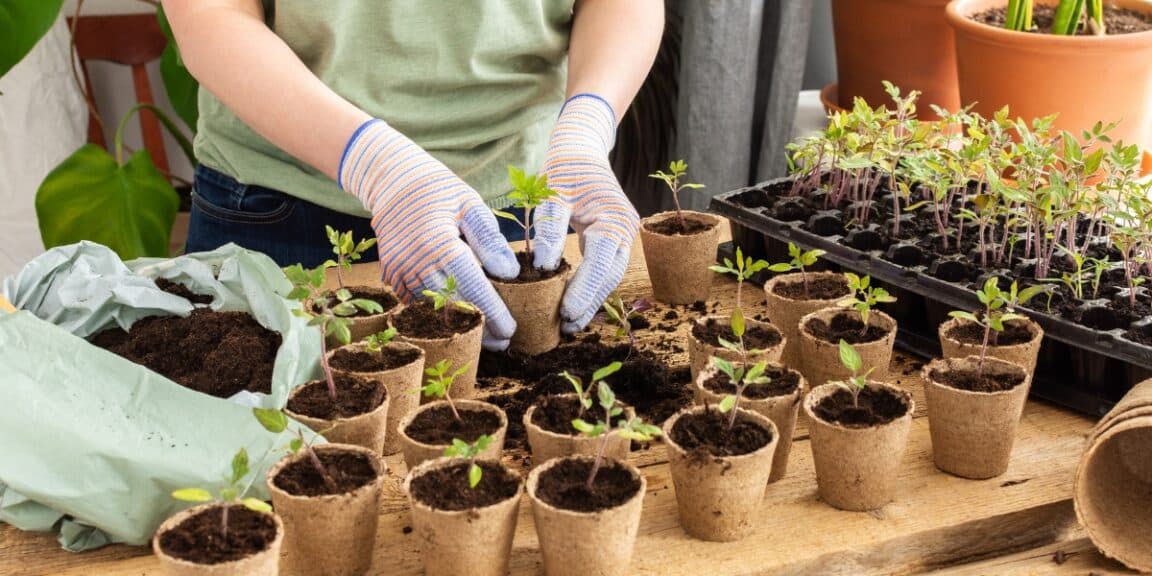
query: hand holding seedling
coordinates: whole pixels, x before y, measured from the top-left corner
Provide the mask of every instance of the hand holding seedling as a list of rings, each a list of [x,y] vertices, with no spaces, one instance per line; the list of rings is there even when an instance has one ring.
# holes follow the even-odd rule
[[[773,264],[768,267],[769,271],[777,273],[789,272],[797,269],[800,273],[803,284],[805,297],[809,297],[809,287],[806,268],[815,265],[819,258],[827,253],[824,250],[816,249],[805,251],[790,241],[788,247],[788,251],[791,258],[790,262]]]
[[[1006,322],[1026,317],[1013,312],[1015,306],[1024,304],[1036,295],[1047,290],[1047,286],[1035,285],[1018,292],[1017,282],[1013,282],[1007,294],[998,288],[998,279],[994,276],[988,279],[982,289],[975,291],[979,300],[985,307],[981,317],[966,311],[951,311],[949,316],[971,322],[985,328],[977,370],[977,376],[981,376],[988,346],[995,345],[995,336],[1004,331]]]
[[[328,260],[321,265],[325,268],[335,268],[339,287],[345,288],[343,273],[346,269],[350,272],[353,262],[360,260],[366,251],[376,244],[376,238],[364,239],[359,242],[355,242],[351,231],[340,233],[330,226],[326,225],[326,232],[329,242],[333,247],[332,251],[336,256],[336,260]]]
[[[843,387],[852,395],[854,407],[859,407],[858,400],[860,392],[866,387],[868,376],[874,371],[875,367],[869,368],[865,373],[859,374],[863,367],[862,358],[852,345],[841,339],[839,343],[839,354],[842,365],[851,372],[851,376],[844,381],[834,381],[830,383]]]
[[[728,258],[724,257],[724,265],[712,265],[708,268],[715,272],[723,274],[731,274],[735,276],[738,282],[735,306],[737,308],[741,308],[742,302],[742,291],[743,283],[758,272],[769,267],[769,264],[763,260],[754,260],[750,257],[744,258],[741,247],[736,247],[735,263]]]
[[[226,540],[228,536],[229,507],[234,503],[238,503],[255,512],[264,513],[272,512],[271,506],[264,501],[244,495],[251,486],[251,481],[241,489],[240,482],[250,473],[248,455],[245,449],[241,448],[232,459],[231,468],[231,474],[227,479],[227,485],[214,496],[208,490],[200,488],[186,488],[175,490],[172,494],[173,498],[183,501],[199,503],[217,501],[225,504],[222,508],[221,531],[222,539]]]
[[[538,215],[534,220],[532,211],[540,206],[547,199],[556,196],[556,191],[548,187],[546,175],[525,174],[525,172],[513,166],[508,166],[509,177],[514,189],[506,195],[512,202],[512,206],[522,209],[524,213],[523,222],[514,215],[504,211],[492,210],[496,216],[517,222],[524,230],[525,253],[529,262],[534,261],[531,240],[531,230],[536,222],[545,221],[548,217]]]
[[[596,386],[599,405],[604,413],[604,418],[592,424],[579,417],[572,421],[573,427],[584,436],[591,438],[601,438],[593,465],[586,483],[587,490],[592,490],[595,478],[603,462],[603,455],[610,437],[614,434],[627,439],[642,442],[648,442],[661,435],[660,427],[644,423],[639,416],[628,419],[619,419],[613,427],[612,419],[623,414],[624,408],[606,382],[595,377],[605,378],[620,369],[620,363],[616,362],[597,371],[588,387]]]
[[[454,438],[451,445],[445,449],[444,456],[462,458],[468,460],[469,464],[468,471],[469,487],[473,489],[478,485],[482,478],[482,468],[476,464],[476,458],[489,446],[493,439],[490,435],[481,435],[474,443],[470,444],[460,439]]]
[[[849,307],[855,309],[860,315],[863,326],[860,335],[866,334],[869,326],[869,319],[871,310],[877,303],[888,303],[895,302],[896,298],[892,296],[883,288],[871,286],[870,277],[866,276],[861,277],[853,273],[846,272],[845,276],[848,281],[849,287],[853,295],[840,301],[836,305],[843,307]]]
[[[685,229],[685,225],[679,200],[679,194],[682,189],[700,189],[706,186],[696,183],[680,182],[680,179],[686,176],[687,172],[687,164],[683,159],[670,162],[668,174],[659,170],[655,173],[648,176],[660,180],[666,184],[672,195],[674,203],[677,221],[682,231]]]
[[[330,474],[312,447],[311,442],[304,441],[303,428],[297,428],[296,437],[291,440],[287,448],[290,453],[297,454],[303,449],[309,462],[320,476],[330,494],[339,494],[339,488]],[[258,422],[267,430],[275,434],[282,434],[288,427],[288,417],[280,410],[276,409],[254,408],[253,413]],[[328,430],[316,432],[320,436]]]
[[[452,361],[448,359],[443,359],[433,366],[425,368],[426,384],[421,390],[425,396],[443,399],[447,402],[456,420],[461,422],[461,418],[449,393],[455,379],[468,370],[468,363],[453,372],[451,370]]]

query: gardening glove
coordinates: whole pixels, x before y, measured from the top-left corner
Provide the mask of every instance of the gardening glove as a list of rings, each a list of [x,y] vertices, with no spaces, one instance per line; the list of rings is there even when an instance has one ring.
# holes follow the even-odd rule
[[[609,162],[609,153],[614,143],[616,120],[612,107],[600,96],[584,93],[567,99],[552,133],[543,168],[550,187],[559,193],[538,208],[537,230],[534,266],[551,270],[559,265],[569,224],[581,235],[581,249],[585,258],[568,284],[561,306],[562,331],[569,334],[583,329],[623,278],[630,258],[632,244],[640,226],[638,214],[623,192]]]
[[[491,350],[504,350],[517,326],[507,308],[486,277],[480,265],[494,278],[511,279],[519,275],[519,264],[500,230],[494,215],[476,192],[439,161],[383,121],[376,119],[365,123],[356,131],[345,148],[338,171],[339,186],[355,195],[372,214],[372,225],[376,233],[383,281],[392,286],[401,297],[409,301],[421,295],[423,289],[440,290],[449,276],[455,277],[461,298],[479,308],[485,317],[484,346]]]

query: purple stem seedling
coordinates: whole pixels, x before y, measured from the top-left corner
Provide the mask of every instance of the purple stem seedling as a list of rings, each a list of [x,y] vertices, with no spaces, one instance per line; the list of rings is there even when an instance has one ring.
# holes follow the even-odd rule
[[[603,409],[604,417],[593,424],[579,417],[573,420],[572,425],[582,436],[600,439],[595,458],[585,485],[588,490],[592,492],[595,479],[602,465],[609,438],[614,435],[638,442],[648,442],[661,435],[659,427],[645,423],[639,416],[628,419],[621,418],[613,426],[612,419],[623,414],[624,408],[606,382],[594,378],[589,387],[596,386],[599,405]],[[597,371],[598,374],[610,374],[619,368],[612,367],[620,363],[615,363]]]
[[[687,182],[681,183],[680,179],[686,176],[687,172],[687,164],[683,159],[670,162],[668,174],[659,170],[655,173],[649,175],[649,177],[661,180],[666,184],[672,195],[674,203],[677,220],[681,230],[685,230],[685,224],[679,199],[679,194],[682,189],[700,189],[705,187],[701,184]]]
[[[708,268],[714,272],[724,274],[730,274],[736,277],[737,283],[737,291],[735,305],[736,308],[741,308],[742,304],[742,291],[743,283],[757,273],[765,269],[769,268],[769,264],[763,260],[754,260],[750,257],[744,257],[741,248],[736,247],[735,262],[727,258],[724,258],[724,265],[712,265]]]
[[[855,309],[859,313],[863,326],[860,332],[861,336],[865,335],[869,326],[870,311],[876,304],[896,302],[896,298],[890,295],[884,288],[871,286],[870,276],[861,277],[851,272],[844,273],[852,292],[850,296],[837,302],[838,306]]]
[[[456,378],[463,374],[470,367],[467,363],[454,371],[451,371],[452,360],[448,359],[443,359],[433,366],[425,368],[424,372],[427,377],[425,385],[421,389],[424,396],[438,398],[446,401],[455,419],[460,423],[462,419],[450,395],[450,390]]]
[[[447,457],[455,457],[464,459],[468,461],[468,473],[469,487],[474,490],[482,479],[483,473],[482,468],[476,464],[476,459],[492,443],[493,439],[490,435],[481,435],[474,443],[470,444],[458,438],[453,439],[451,445],[445,449],[443,455]]]
[[[341,491],[332,476],[319,458],[312,446],[311,442],[305,442],[303,435],[303,429],[297,429],[295,438],[290,441],[287,449],[293,454],[297,454],[303,450],[308,461],[321,478],[326,488],[330,494],[337,494]],[[259,423],[268,431],[277,434],[284,432],[288,427],[288,417],[280,410],[276,409],[254,408],[253,413]],[[322,435],[325,431],[317,431],[317,435]]]
[[[827,253],[824,250],[816,249],[805,251],[790,241],[788,247],[788,251],[791,258],[790,262],[772,264],[767,269],[772,272],[779,273],[789,272],[795,270],[800,272],[804,290],[805,298],[810,297],[809,286],[806,270],[806,267],[815,265],[819,258]]]
[[[617,327],[615,334],[616,339],[627,337],[630,347],[629,355],[636,347],[636,338],[631,326],[631,319],[652,308],[651,303],[645,299],[637,299],[627,308],[620,294],[616,294],[605,301],[602,305],[602,313],[601,317],[604,321]]]
[[[444,325],[448,327],[449,321],[449,309],[454,306],[459,309],[474,312],[478,310],[475,306],[459,298],[457,282],[454,276],[448,276],[445,281],[445,286],[438,290],[434,290],[426,289],[422,291],[423,295],[431,300],[433,304],[434,310],[441,311]]]
[[[1038,285],[1019,290],[1017,283],[1013,282],[1008,292],[1003,292],[998,286],[999,280],[993,276],[988,279],[983,288],[976,291],[978,299],[985,307],[980,316],[966,311],[951,311],[949,316],[973,323],[984,328],[984,332],[977,369],[977,378],[981,377],[988,347],[996,345],[996,337],[1005,330],[1005,323],[1012,320],[1025,319],[1023,315],[1014,312],[1015,306],[1022,305],[1030,300],[1036,295],[1047,290],[1048,286]]]
[[[335,268],[339,288],[345,288],[343,273],[351,270],[353,262],[360,260],[365,252],[377,243],[375,238],[365,239],[358,242],[354,241],[352,231],[339,232],[326,224],[326,233],[329,241],[332,246],[332,251],[336,256],[336,260],[327,260],[322,264],[322,268]]]
[[[251,486],[251,483],[240,489],[240,482],[250,473],[248,455],[245,449],[241,448],[234,456],[231,463],[231,475],[226,478],[227,485],[214,496],[210,491],[200,488],[185,488],[172,491],[172,497],[181,501],[201,503],[215,501],[223,503],[222,509],[221,529],[222,539],[227,541],[228,535],[229,511],[231,505],[238,503],[255,512],[262,513],[268,513],[272,511],[271,506],[264,501],[244,495]]]

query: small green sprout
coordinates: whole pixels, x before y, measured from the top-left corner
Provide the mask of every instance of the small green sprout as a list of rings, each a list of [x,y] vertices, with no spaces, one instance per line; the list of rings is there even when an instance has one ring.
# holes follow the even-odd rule
[[[839,343],[839,353],[841,364],[851,372],[851,376],[845,381],[836,381],[830,382],[846,389],[852,394],[854,406],[859,407],[858,400],[860,392],[866,387],[868,376],[874,371],[875,367],[869,369],[860,375],[863,365],[862,358],[852,345],[841,339]]]
[[[602,318],[609,323],[617,326],[615,337],[619,339],[626,336],[630,345],[634,350],[636,343],[635,336],[631,327],[631,319],[652,308],[651,303],[645,299],[638,299],[632,302],[631,307],[626,307],[621,296],[617,293],[602,304]]]
[[[591,380],[593,384],[585,389],[580,378],[566,371],[560,374],[571,383],[576,392],[581,407],[578,415],[583,416],[584,412],[592,407],[594,402],[591,396],[591,389],[597,382],[601,382],[606,378],[620,370],[622,366],[621,362],[617,361],[598,369],[593,374]]]
[[[478,485],[482,478],[483,473],[481,467],[476,464],[477,457],[489,446],[493,439],[490,435],[481,435],[474,443],[470,444],[458,438],[454,438],[451,445],[444,450],[444,456],[451,457],[457,457],[465,459],[469,461],[469,467],[468,471],[469,479],[469,487],[473,489]]]
[[[438,310],[442,311],[444,321],[447,325],[448,317],[449,305],[468,311],[478,311],[475,306],[459,298],[457,282],[455,276],[448,276],[445,282],[445,286],[439,290],[432,290],[426,289],[421,292],[425,297],[430,299],[433,303],[434,310]]]
[[[761,361],[746,370],[744,365],[738,366],[719,357],[712,357],[713,364],[730,379],[729,380],[736,388],[735,394],[728,395],[723,398],[718,406],[719,412],[729,414],[727,426],[730,431],[734,427],[739,400],[746,388],[751,385],[765,385],[770,383],[771,379],[764,375],[767,365],[767,361]]]
[[[450,373],[452,363],[451,359],[443,359],[431,367],[425,368],[424,372],[427,377],[425,386],[420,389],[425,396],[443,399],[447,402],[456,420],[461,422],[461,417],[455,406],[450,394],[450,390],[456,378],[466,372],[469,366],[467,363]]]
[[[172,497],[178,500],[197,503],[218,501],[226,505],[222,507],[221,533],[224,540],[228,538],[228,528],[229,510],[232,504],[238,503],[255,512],[264,513],[272,512],[271,506],[264,501],[244,495],[251,486],[251,481],[241,489],[241,481],[250,473],[248,455],[245,449],[241,448],[234,456],[231,463],[231,475],[226,478],[228,484],[215,495],[205,489],[199,488],[185,488],[172,491]]]
[[[809,286],[807,277],[806,268],[815,265],[820,257],[826,254],[826,250],[816,249],[805,251],[790,241],[788,247],[788,251],[791,258],[791,262],[784,262],[773,264],[767,268],[769,271],[779,273],[789,272],[795,270],[800,272],[806,299],[809,294]]]
[[[375,238],[365,239],[355,243],[352,231],[338,232],[330,226],[325,225],[328,240],[332,246],[332,251],[336,256],[336,260],[328,260],[322,264],[322,268],[335,268],[339,287],[344,288],[343,270],[351,270],[352,263],[361,259],[364,253],[377,243]]]
[[[383,331],[368,335],[364,340],[367,350],[372,353],[379,353],[394,339],[398,332],[395,327],[390,327]]]
[[[869,319],[871,310],[877,303],[888,303],[895,302],[896,298],[890,295],[885,288],[871,286],[870,276],[861,277],[851,272],[844,273],[853,295],[838,302],[837,306],[854,308],[860,315],[863,326],[860,335],[866,334],[869,326]]]
[[[1014,312],[1014,307],[1026,303],[1039,293],[1047,291],[1048,286],[1038,285],[1019,290],[1017,283],[1013,282],[1007,294],[998,287],[999,279],[993,275],[986,282],[983,288],[975,292],[979,300],[985,307],[980,316],[966,311],[951,311],[948,316],[977,324],[985,329],[977,371],[978,377],[982,374],[984,362],[989,345],[995,345],[996,337],[1004,331],[1006,322],[1026,317]]]
[[[524,210],[524,217],[522,221],[514,215],[508,212],[493,209],[494,214],[499,217],[511,220],[519,224],[524,230],[525,253],[528,261],[532,262],[531,229],[536,223],[544,221],[546,217],[533,218],[533,210],[541,205],[549,198],[557,196],[557,192],[548,187],[546,174],[527,174],[514,166],[508,165],[508,176],[514,188],[507,195],[513,206]]]
[[[595,478],[602,465],[604,454],[609,438],[614,434],[627,439],[639,442],[648,442],[661,435],[659,427],[645,423],[639,416],[628,419],[620,418],[614,426],[611,421],[623,413],[624,407],[606,382],[596,379],[594,374],[593,381],[589,386],[596,386],[598,402],[604,413],[604,418],[591,424],[582,418],[577,418],[572,421],[573,427],[582,435],[589,438],[601,438],[594,462],[586,483],[587,490],[592,490]],[[619,369],[615,364],[597,370],[596,374],[607,375]]]
[[[757,273],[769,267],[769,264],[763,260],[754,260],[750,257],[745,258],[740,247],[736,247],[735,264],[729,258],[724,258],[724,265],[712,265],[708,268],[715,272],[723,274],[731,274],[735,276],[738,281],[735,307],[740,309],[742,302],[742,291],[743,283]]]
[[[681,207],[679,201],[679,194],[682,189],[700,189],[706,186],[696,183],[680,182],[680,179],[686,176],[687,172],[687,164],[683,159],[670,162],[668,174],[659,170],[655,173],[649,175],[649,177],[661,180],[667,185],[672,194],[678,223],[681,229],[684,230],[685,226]]]
[[[309,462],[320,476],[330,494],[336,494],[341,491],[331,475],[327,470],[312,447],[311,443],[304,440],[302,428],[297,428],[296,434],[287,447],[288,451],[293,454],[297,454],[302,450],[304,450]],[[277,409],[253,408],[253,413],[258,422],[267,430],[275,434],[280,434],[287,430],[289,420],[282,410]],[[323,434],[329,430],[316,431],[319,436]]]

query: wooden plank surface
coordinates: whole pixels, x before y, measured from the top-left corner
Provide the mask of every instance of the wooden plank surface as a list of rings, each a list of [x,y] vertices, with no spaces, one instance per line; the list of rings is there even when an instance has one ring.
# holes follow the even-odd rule
[[[922,388],[914,360],[899,354],[892,366],[893,379],[914,393],[918,407],[900,476],[901,490],[894,503],[872,513],[840,512],[819,501],[805,425],[798,426],[787,477],[769,487],[760,508],[760,523],[753,535],[740,542],[720,544],[692,540],[679,528],[674,493],[662,445],[632,454],[631,459],[642,468],[649,485],[632,567],[633,574],[910,574],[946,569],[948,574],[1111,574],[1122,568],[1097,554],[1077,525],[1070,498],[1076,463],[1092,420],[1037,401],[1028,402],[1010,468],[1003,477],[982,481],[963,480],[937,471],[932,464]],[[9,526],[0,526],[0,574],[17,576],[45,574],[131,576],[158,574],[157,565],[145,548],[114,546],[78,555],[61,550],[52,535],[22,533]],[[405,531],[410,527],[406,504],[398,486],[405,469],[399,456],[387,458],[391,470],[383,499],[372,574],[421,574],[417,541]],[[512,559],[512,574],[540,574],[541,562],[528,502],[521,506]],[[620,290],[628,297],[647,294],[647,279],[642,257],[638,253]],[[722,311],[733,301],[734,283],[719,279],[713,293]],[[683,327],[672,335],[653,330],[643,336],[641,346],[657,346],[661,339],[683,338]],[[764,311],[761,298],[749,296],[746,301],[750,316]],[[1061,566],[1050,559],[1057,550],[1064,550],[1068,560]],[[662,307],[647,314],[654,324],[666,310]],[[684,364],[684,354],[671,354],[669,364]],[[505,460],[519,463],[515,454]]]

